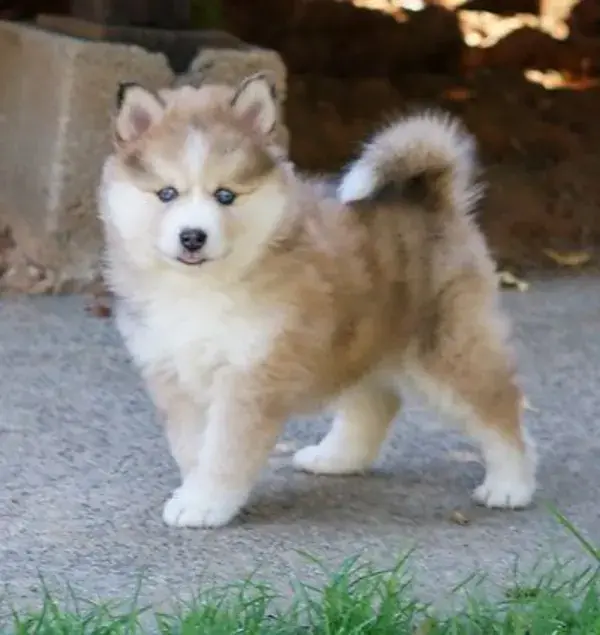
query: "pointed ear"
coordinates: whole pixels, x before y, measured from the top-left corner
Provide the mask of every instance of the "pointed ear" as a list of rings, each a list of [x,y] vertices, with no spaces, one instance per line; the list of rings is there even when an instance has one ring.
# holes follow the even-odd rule
[[[259,73],[248,77],[239,85],[232,100],[231,104],[234,111],[238,116],[249,123],[254,129],[263,134],[269,134],[273,129],[277,121],[277,108],[274,85],[267,73]]]
[[[165,110],[165,101],[156,94],[135,83],[120,83],[117,94],[117,104],[118,110],[114,127],[115,135],[117,143],[125,143],[133,141],[139,138],[163,117]]]

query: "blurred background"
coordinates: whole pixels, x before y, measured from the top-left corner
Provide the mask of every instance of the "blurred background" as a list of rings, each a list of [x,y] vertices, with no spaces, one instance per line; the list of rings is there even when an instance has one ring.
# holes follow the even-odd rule
[[[224,0],[220,2],[140,0],[2,0],[0,6],[2,19],[33,22],[43,15],[74,17],[108,25],[146,28],[148,47],[153,48],[152,30],[180,31],[166,51],[175,71],[181,72],[195,54],[184,34],[199,29],[217,29],[280,53],[289,70],[286,117],[291,137],[291,157],[302,168],[328,172],[338,170],[357,148],[357,143],[389,115],[416,105],[438,105],[460,115],[478,139],[490,191],[480,218],[498,259],[516,269],[548,267],[562,270],[596,266],[600,232],[600,93],[597,86],[600,67],[600,3],[596,0],[351,0]]]

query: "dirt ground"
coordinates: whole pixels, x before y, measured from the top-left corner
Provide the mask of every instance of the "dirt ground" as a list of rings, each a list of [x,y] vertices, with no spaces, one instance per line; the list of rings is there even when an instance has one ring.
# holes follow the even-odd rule
[[[446,76],[417,74],[405,77],[401,87],[392,85],[386,80],[346,80],[307,76],[291,77],[288,104],[288,121],[291,133],[293,158],[301,167],[321,171],[336,171],[357,150],[359,142],[391,114],[420,106],[435,105],[460,115],[478,140],[488,191],[480,213],[480,218],[496,256],[507,264],[521,268],[564,266],[547,254],[585,253],[580,259],[593,266],[600,240],[600,91],[547,90],[516,75],[489,70],[469,80]]]

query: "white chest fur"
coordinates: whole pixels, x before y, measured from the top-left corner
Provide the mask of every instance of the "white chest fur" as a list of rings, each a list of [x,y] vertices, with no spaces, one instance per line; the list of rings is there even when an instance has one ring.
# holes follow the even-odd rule
[[[147,371],[175,375],[188,390],[209,389],[219,368],[232,365],[243,370],[266,356],[273,338],[280,327],[281,321],[276,312],[257,305],[246,293],[224,293],[217,290],[164,288],[145,293],[142,302],[135,302],[141,309],[134,313],[128,310],[126,304],[120,309],[118,320],[119,328],[136,363]]]

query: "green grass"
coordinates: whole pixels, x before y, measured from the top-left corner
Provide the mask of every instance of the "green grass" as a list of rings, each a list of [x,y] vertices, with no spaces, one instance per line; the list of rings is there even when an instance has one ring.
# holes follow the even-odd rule
[[[95,605],[66,611],[49,597],[39,613],[14,614],[0,632],[24,635],[126,635],[156,632],[162,635],[347,635],[563,635],[600,635],[600,591],[596,574],[589,572],[574,583],[553,586],[541,581],[536,585],[512,588],[501,601],[468,598],[460,611],[451,615],[437,615],[428,607],[414,600],[407,582],[398,571],[381,572],[355,563],[330,578],[325,587],[319,590],[299,585],[293,605],[282,611],[276,597],[268,587],[250,583],[203,595],[171,614],[155,614],[136,608],[123,610],[107,605]]]
[[[92,604],[74,600],[60,605],[47,594],[41,610],[34,613],[14,612],[0,628],[0,634],[29,635],[135,635],[146,633],[165,635],[530,635],[600,635],[600,551],[588,541],[564,517],[558,516],[560,522],[579,542],[590,557],[590,565],[576,574],[561,565],[552,568],[544,574],[519,576],[494,600],[486,599],[480,587],[468,590],[469,583],[455,589],[457,609],[440,612],[415,600],[405,559],[390,571],[377,570],[357,559],[348,560],[335,574],[324,570],[325,584],[315,587],[298,582],[293,584],[293,594],[284,601],[269,586],[251,581],[200,594],[194,601],[183,604],[170,614],[155,614],[133,602],[127,607]]]

